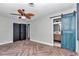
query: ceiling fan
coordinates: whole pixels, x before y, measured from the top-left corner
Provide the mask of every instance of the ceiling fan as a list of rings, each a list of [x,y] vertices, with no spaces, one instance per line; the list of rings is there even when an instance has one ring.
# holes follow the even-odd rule
[[[9,13],[12,15],[18,15],[19,17],[19,19],[26,18],[31,19],[32,15],[33,16],[35,15],[32,13],[25,13],[25,10],[23,9],[19,9],[17,10],[18,14],[14,13]]]

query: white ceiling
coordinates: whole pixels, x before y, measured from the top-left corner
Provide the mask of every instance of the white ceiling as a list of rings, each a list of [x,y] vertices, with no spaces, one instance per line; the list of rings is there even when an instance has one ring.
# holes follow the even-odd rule
[[[75,7],[75,4],[69,3],[62,3],[64,4],[60,3],[36,3],[35,2],[34,7],[31,7],[27,4],[29,3],[24,4],[18,3],[20,4],[12,3],[0,3],[0,16],[6,17],[10,17],[12,16],[8,13],[18,13],[17,10],[18,9],[20,8],[25,9],[26,14],[28,12],[32,12],[36,15],[32,18],[35,19],[40,18],[40,17],[48,15],[52,13],[53,14],[54,14],[58,12],[64,11]],[[14,17],[16,17],[15,15]]]

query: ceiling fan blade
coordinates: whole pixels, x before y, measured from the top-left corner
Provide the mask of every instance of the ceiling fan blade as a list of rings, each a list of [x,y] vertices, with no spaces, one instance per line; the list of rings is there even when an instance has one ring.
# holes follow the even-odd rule
[[[24,15],[25,17],[29,19],[31,19],[31,17],[29,15],[25,14]]]
[[[19,15],[20,17],[20,14],[12,13],[8,13],[11,15]]]
[[[16,10],[23,16],[24,15],[24,11],[20,9]]]
[[[34,14],[32,13],[27,13],[28,16],[34,16]]]
[[[29,16],[25,16],[26,18],[31,19],[31,17]]]
[[[24,15],[26,18],[30,19],[32,18],[30,17],[35,15],[31,13],[26,13],[28,14],[24,13]]]

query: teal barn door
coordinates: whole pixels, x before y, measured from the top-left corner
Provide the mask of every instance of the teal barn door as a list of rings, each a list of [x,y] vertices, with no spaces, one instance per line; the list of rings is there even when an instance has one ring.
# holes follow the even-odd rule
[[[66,14],[61,16],[61,48],[67,49],[71,51],[75,51],[76,49],[76,13],[69,13],[71,14]]]

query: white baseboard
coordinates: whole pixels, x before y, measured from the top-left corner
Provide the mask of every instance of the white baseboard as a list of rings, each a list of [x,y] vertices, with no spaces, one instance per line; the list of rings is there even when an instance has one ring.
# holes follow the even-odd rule
[[[31,39],[29,40],[32,41],[43,44],[53,46],[53,44],[51,43],[44,42]]]
[[[13,43],[13,41],[8,41],[10,42],[6,42],[0,43],[0,45],[11,43]]]

